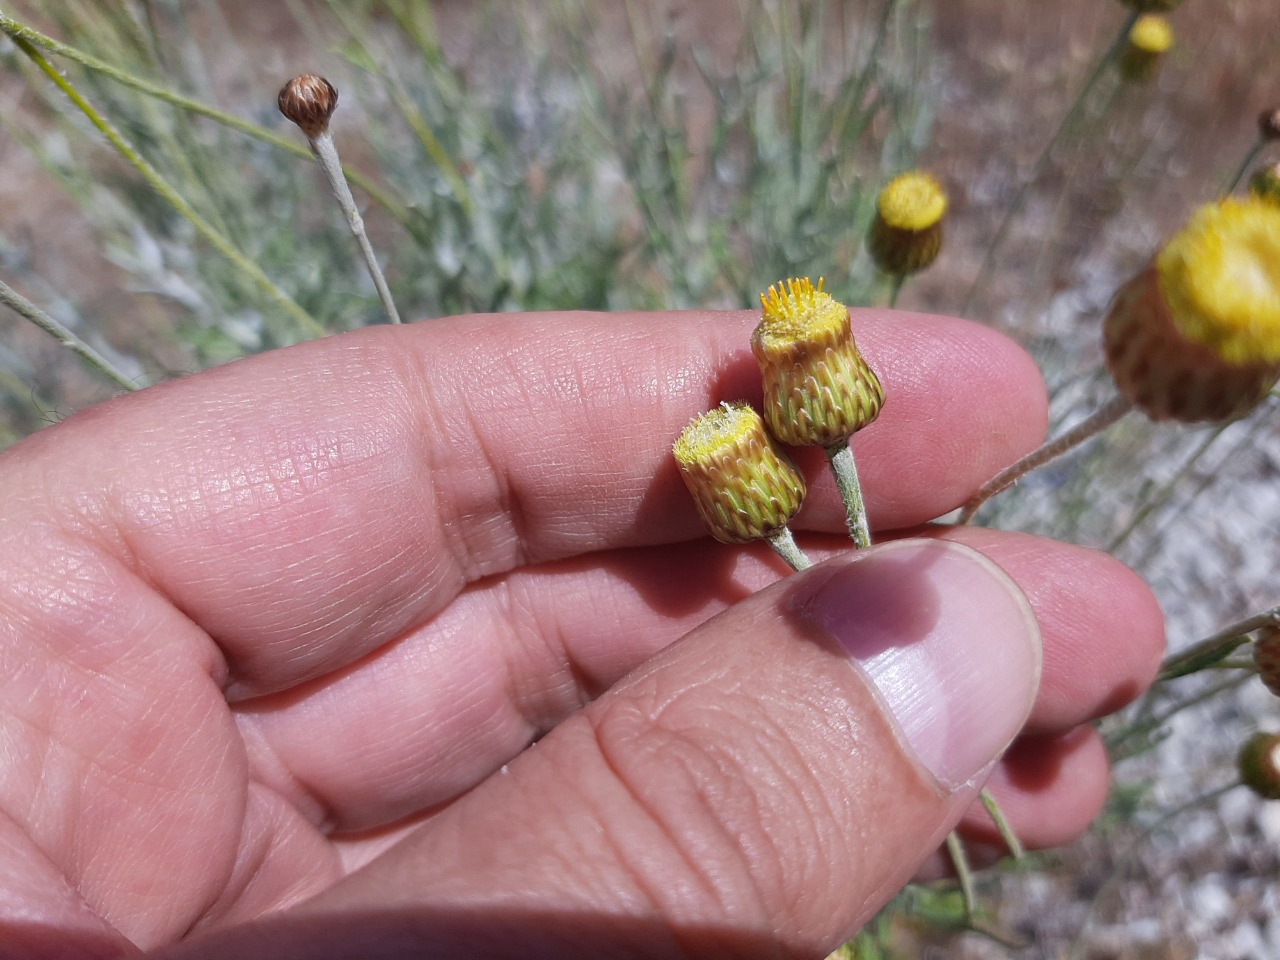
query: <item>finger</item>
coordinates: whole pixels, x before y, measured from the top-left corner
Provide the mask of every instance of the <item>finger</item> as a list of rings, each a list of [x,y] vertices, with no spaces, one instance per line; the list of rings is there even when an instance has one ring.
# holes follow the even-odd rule
[[[470,589],[445,613],[398,644],[297,696],[262,700],[240,715],[240,725],[257,751],[257,774],[338,831],[367,829],[445,802],[467,790],[646,659],[707,619],[779,578],[782,564],[763,547],[743,552],[713,543],[691,543],[676,551],[617,551],[588,566],[577,561],[534,566]],[[1106,554],[1018,533],[966,528],[928,531],[979,549],[1018,582],[1030,600],[1044,637],[1044,678],[1026,727],[1031,734],[1057,735],[1121,706],[1150,684],[1163,647],[1163,622],[1151,592],[1137,576]],[[848,540],[806,538],[804,543],[816,558],[848,550]]]
[[[350,662],[440,611],[466,583],[527,563],[611,548],[694,538],[701,529],[669,456],[670,443],[690,417],[723,399],[758,396],[759,375],[746,344],[755,315],[743,312],[615,316],[564,314],[471,317],[401,328],[370,329],[266,354],[98,406],[21,445],[3,464],[6,490],[52,514],[50,521],[94,539],[154,586],[219,643],[238,696],[282,688]],[[1035,443],[1044,429],[1044,396],[1038,373],[1023,353],[999,335],[963,321],[906,314],[859,313],[854,327],[890,394],[884,414],[857,441],[873,519],[880,527],[919,522],[951,508],[1002,465]],[[821,485],[806,521],[836,529],[840,519],[834,497]]]
[[[269,922],[226,937],[194,942],[170,956],[258,956],[265,936],[274,957],[305,957],[322,936],[327,957],[405,955],[417,951],[437,956],[713,955],[735,948],[761,955],[822,956],[868,919],[911,875],[971,803],[982,776],[1020,728],[1032,705],[1040,661],[1038,630],[1024,597],[997,566],[955,544],[904,541],[814,568],[750,597],[669,648],[400,844],[301,909],[279,938]],[[453,941],[458,923],[470,923],[471,942]]]
[[[1046,638],[1043,680],[1026,733],[1053,736],[1121,709],[1149,687],[1158,672],[1165,649],[1165,620],[1153,592],[1137,574],[1109,555],[1087,548],[1068,546],[1035,536],[970,527],[939,528],[938,535],[980,550],[1012,574],[1029,598]]]

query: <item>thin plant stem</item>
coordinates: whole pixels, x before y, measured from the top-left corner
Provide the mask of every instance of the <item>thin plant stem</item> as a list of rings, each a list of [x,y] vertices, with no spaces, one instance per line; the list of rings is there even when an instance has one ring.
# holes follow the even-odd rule
[[[1131,401],[1118,395],[1074,427],[1020,459],[987,482],[965,505],[957,521],[961,525],[969,523],[983,504],[1018,481],[1025,475],[1063,455],[1082,443],[1107,429],[1133,409]]]
[[[314,155],[323,172],[357,242],[380,299],[391,323],[400,324],[401,319],[384,276],[366,232],[364,223],[343,173],[337,150],[330,131],[326,129],[314,137],[308,138]]]
[[[889,309],[895,309],[901,291],[904,285],[906,278],[906,274],[895,274],[892,279],[892,284],[887,305]]]
[[[871,544],[871,535],[863,496],[850,441],[846,441],[824,448],[845,508],[847,525],[850,536],[857,548],[868,548]]]
[[[259,267],[242,253],[187,202],[136,149],[132,147],[105,117],[97,111],[61,73],[26,39],[10,34],[13,41],[26,56],[60,88],[121,155],[170,206],[190,223],[204,239],[251,279],[304,329],[314,336],[322,336],[327,332],[324,327],[274,283]]]
[[[31,322],[81,358],[86,364],[111,380],[126,391],[137,391],[140,386],[69,329],[22,296],[5,283],[0,280],[0,302]]]
[[[266,128],[167,89],[112,65],[78,49],[62,43],[0,13],[0,30],[16,41],[20,39],[77,63],[124,86],[193,114],[204,117],[276,148],[303,158],[310,157],[310,152],[292,140]],[[343,168],[347,178],[377,203],[411,233],[415,227],[412,215],[407,208],[374,182],[354,168]]]
[[[983,788],[980,793],[980,800],[992,819],[1002,840],[1005,844],[1011,857],[1018,862],[1025,857],[1025,849],[1005,816],[994,796],[987,788]]]
[[[970,923],[976,912],[977,902],[974,886],[973,871],[958,831],[951,831],[946,838],[946,847],[956,873],[964,906],[964,915],[966,923]]]
[[[1135,10],[1128,15],[1110,45],[1104,53],[1087,79],[1081,91],[1038,157],[1030,173],[1023,181],[1001,220],[985,251],[976,276],[968,291],[960,311],[961,315],[968,315],[994,264],[995,255],[1003,244],[1014,219],[1023,207],[1031,189],[1040,178],[1052,154],[1066,133],[1078,120],[1084,109],[1089,96],[1124,48],[1130,31],[1141,13]]]
[[[1207,667],[1225,658],[1249,639],[1247,635],[1265,626],[1280,624],[1280,605],[1235,622],[1177,654],[1166,658],[1157,677],[1162,681],[1177,678]]]
[[[1266,139],[1258,137],[1246,155],[1223,193],[1228,196],[1237,190],[1255,161],[1266,145]]]
[[[781,530],[766,539],[768,543],[781,558],[794,570],[798,572],[812,566],[812,562],[797,545],[789,528],[784,526]]]

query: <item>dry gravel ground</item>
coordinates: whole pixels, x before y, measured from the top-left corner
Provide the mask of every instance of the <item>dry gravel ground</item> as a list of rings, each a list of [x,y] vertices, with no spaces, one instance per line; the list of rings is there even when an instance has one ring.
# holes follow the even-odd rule
[[[1081,373],[1098,365],[1097,322],[1111,292],[1175,228],[1193,205],[1211,197],[1253,141],[1255,114],[1280,100],[1280,5],[1274,0],[1188,0],[1173,18],[1180,43],[1152,91],[1122,97],[1087,147],[1060,151],[1011,230],[995,279],[969,312],[1042,351],[1060,415],[1067,416],[1092,393]],[[920,956],[963,958],[1023,956],[1030,958],[1264,960],[1280,954],[1280,804],[1263,805],[1238,789],[1144,837],[1132,825],[1086,837],[1050,868],[998,879],[999,923],[1033,945],[1015,952],[974,936],[913,941]],[[1115,0],[937,0],[927,6],[935,23],[939,115],[925,162],[945,178],[954,197],[946,252],[936,268],[906,288],[903,307],[950,312],[958,310],[995,223],[1123,14]],[[1118,552],[1152,581],[1167,611],[1172,644],[1182,645],[1231,620],[1279,602],[1280,444],[1272,410],[1229,429],[1187,473],[1186,486],[1206,488],[1191,509],[1169,508]],[[0,137],[0,234],[26,248],[25,269],[74,296],[137,323],[124,279],[96,251],[74,204],[37,170],[19,146]],[[1226,780],[1235,744],[1251,724],[1280,726],[1278,705],[1256,683],[1176,720],[1162,749],[1121,770],[1127,781],[1150,780],[1158,805],[1169,809]],[[242,44],[252,52],[227,87],[273,97],[281,79],[304,68],[342,74],[335,56],[302,49],[281,4],[226,3]],[[1173,475],[1205,433],[1129,427],[1131,470],[1157,478]],[[705,1],[674,6],[679,28],[719,45],[732,31],[731,4]],[[465,59],[480,40],[468,28],[468,2],[438,3],[450,53]],[[1090,464],[1078,461],[1027,490],[1001,523],[1034,525],[1036,500]],[[54,354],[36,335],[4,317],[4,338],[30,357]],[[71,404],[90,403],[102,390],[74,371],[65,374]],[[1,76],[0,109],[13,109],[23,99],[11,76]],[[1107,505],[1111,529],[1126,519],[1124,504]],[[1106,532],[1085,525],[1080,539],[1102,545]],[[617,15],[617,3],[600,3],[607,16]]]

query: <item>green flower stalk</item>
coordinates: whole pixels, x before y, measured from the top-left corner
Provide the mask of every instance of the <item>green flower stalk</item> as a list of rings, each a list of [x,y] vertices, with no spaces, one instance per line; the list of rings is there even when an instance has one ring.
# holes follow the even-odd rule
[[[730,545],[764,539],[797,571],[811,565],[798,548],[787,525],[801,507],[806,493],[805,480],[794,464],[768,432],[760,414],[746,402],[726,403],[693,419],[673,445],[673,453],[683,479],[692,496],[699,515],[714,538]]]
[[[826,451],[844,502],[851,536],[859,547],[870,546],[870,532],[849,439],[853,434],[878,418],[885,396],[879,380],[863,358],[852,335],[848,308],[824,292],[822,279],[816,289],[807,277],[776,284],[761,294],[762,317],[752,336],[752,348],[761,369],[764,389],[764,417],[774,437],[793,446],[820,446]]]

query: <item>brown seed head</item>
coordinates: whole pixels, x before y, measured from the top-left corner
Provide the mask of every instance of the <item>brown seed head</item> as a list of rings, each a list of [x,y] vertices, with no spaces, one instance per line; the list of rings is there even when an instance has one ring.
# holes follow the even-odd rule
[[[1259,132],[1262,139],[1269,141],[1280,140],[1280,106],[1274,106],[1265,110],[1259,115],[1258,122]]]
[[[284,85],[278,96],[278,106],[282,114],[300,128],[308,138],[314,138],[325,131],[338,102],[338,93],[335,87],[324,78],[313,74],[304,74],[293,79]]]

